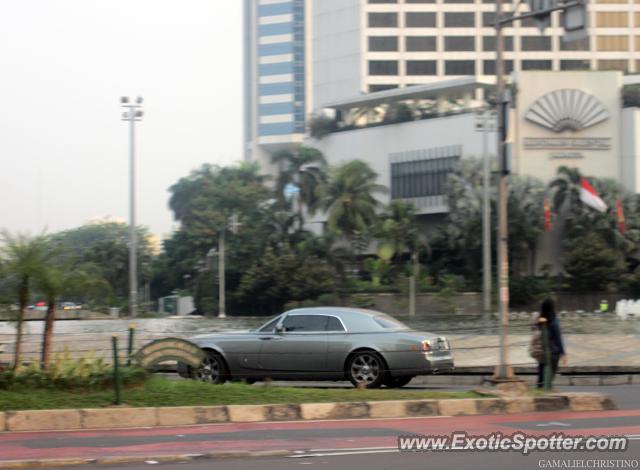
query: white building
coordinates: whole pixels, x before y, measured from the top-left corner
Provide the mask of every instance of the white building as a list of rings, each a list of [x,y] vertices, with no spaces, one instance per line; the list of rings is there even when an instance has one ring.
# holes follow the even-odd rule
[[[486,152],[494,156],[497,138],[494,131],[484,132],[478,128],[479,120],[476,112],[486,106],[483,96],[485,91],[494,87],[490,80],[479,78],[459,78],[415,87],[378,92],[325,104],[325,114],[337,116],[336,130],[320,139],[307,138],[305,144],[320,149],[333,165],[353,159],[361,159],[369,163],[380,176],[379,182],[390,188],[389,198],[405,199],[414,203],[421,214],[433,214],[447,212],[445,180],[458,160],[471,157],[481,158]],[[514,85],[517,90],[514,110],[510,111],[509,139],[512,150],[511,165],[513,174],[533,176],[545,182],[552,180],[560,166],[577,167],[583,174],[613,179],[622,183],[628,191],[640,193],[639,143],[640,108],[622,108],[621,94],[624,84],[640,83],[640,76],[624,76],[619,71],[602,72],[521,72],[514,75]],[[384,113],[393,107],[395,103],[404,103],[412,109],[413,120],[395,123],[385,120]],[[363,108],[380,110],[361,118]]]
[[[274,151],[299,144],[305,132],[306,118],[312,110],[367,93],[471,76],[484,80],[494,73],[495,45],[493,24],[494,0],[245,0],[246,53],[245,154],[248,160],[259,162],[264,169],[269,169],[270,156]],[[534,70],[618,70],[628,72],[640,72],[640,5],[630,0],[596,0],[589,3],[589,37],[582,41],[566,44],[561,41],[560,14],[554,15],[550,27],[541,34],[532,19],[505,29],[507,73]],[[525,12],[526,2],[514,2],[504,5],[507,11],[518,3]]]

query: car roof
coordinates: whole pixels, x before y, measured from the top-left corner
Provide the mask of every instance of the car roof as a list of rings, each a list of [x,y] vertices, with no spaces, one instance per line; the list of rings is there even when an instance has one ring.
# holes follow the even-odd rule
[[[346,307],[319,307],[301,308],[290,310],[284,313],[286,315],[330,315],[340,317],[348,332],[363,332],[380,331],[380,327],[374,320],[375,317],[379,317],[394,318],[382,312],[372,310]],[[403,323],[397,322],[401,325]]]

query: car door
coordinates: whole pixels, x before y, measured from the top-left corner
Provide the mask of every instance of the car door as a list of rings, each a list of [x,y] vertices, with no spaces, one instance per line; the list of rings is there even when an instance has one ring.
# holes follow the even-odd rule
[[[314,372],[320,372],[326,370],[327,350],[327,335],[326,331],[327,317],[323,315],[290,314],[285,317],[282,323],[283,330],[269,335],[260,335],[261,345],[259,358],[261,369],[283,375],[292,374],[304,376],[305,372],[312,376]]]

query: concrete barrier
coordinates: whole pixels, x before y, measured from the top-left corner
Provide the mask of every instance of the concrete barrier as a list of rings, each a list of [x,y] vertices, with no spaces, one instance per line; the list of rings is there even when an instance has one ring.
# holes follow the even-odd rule
[[[31,410],[8,412],[5,413],[6,427],[7,431],[34,431],[78,429],[82,427],[81,412],[78,410]]]
[[[615,409],[615,405],[609,396],[595,393],[564,393],[535,397],[492,397],[472,399],[440,399],[331,403],[244,405],[150,408],[136,408],[124,407],[101,409],[61,410],[37,410],[0,412],[0,431],[39,431],[81,429],[127,428],[194,425],[215,423],[347,419],[370,418],[391,418],[433,416],[485,415],[526,413],[538,411],[590,411]]]
[[[82,428],[89,429],[120,428],[149,427],[157,426],[156,408],[111,408],[107,409],[86,409],[80,410],[82,414]]]

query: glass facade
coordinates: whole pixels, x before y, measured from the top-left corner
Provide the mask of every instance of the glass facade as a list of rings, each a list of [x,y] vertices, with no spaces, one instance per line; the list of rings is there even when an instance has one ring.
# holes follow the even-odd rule
[[[258,136],[268,136],[286,135],[305,132],[305,103],[306,99],[305,72],[305,0],[291,0],[278,3],[257,3],[257,46],[258,64],[257,68],[258,92]]]

